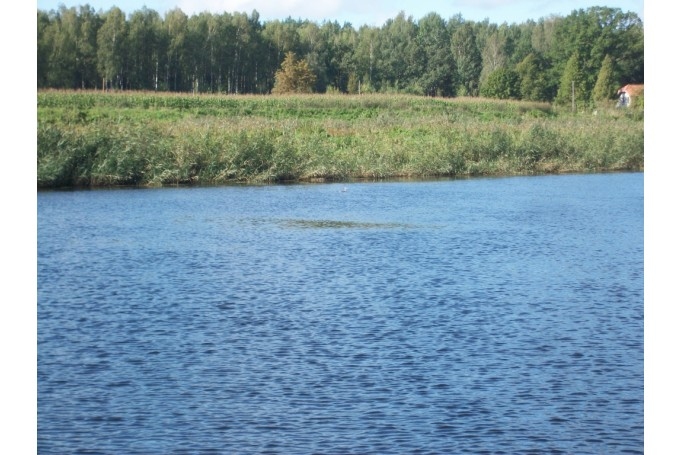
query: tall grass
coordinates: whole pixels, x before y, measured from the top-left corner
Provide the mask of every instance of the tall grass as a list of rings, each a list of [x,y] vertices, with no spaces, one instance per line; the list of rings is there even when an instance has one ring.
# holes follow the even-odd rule
[[[582,114],[557,113],[548,104],[461,98],[439,99],[397,95],[200,96],[168,94],[69,92],[48,91],[38,93],[38,132],[37,181],[39,187],[126,185],[207,184],[301,180],[479,175],[626,170],[644,169],[643,121],[618,111]]]

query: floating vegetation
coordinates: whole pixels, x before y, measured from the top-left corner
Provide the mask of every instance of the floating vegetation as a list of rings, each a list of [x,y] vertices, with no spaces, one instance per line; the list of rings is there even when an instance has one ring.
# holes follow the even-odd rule
[[[361,222],[351,221],[329,220],[316,220],[294,219],[290,219],[288,220],[282,220],[280,223],[283,227],[294,228],[327,229],[383,229],[406,228],[413,228],[413,225],[402,223],[393,223]]]

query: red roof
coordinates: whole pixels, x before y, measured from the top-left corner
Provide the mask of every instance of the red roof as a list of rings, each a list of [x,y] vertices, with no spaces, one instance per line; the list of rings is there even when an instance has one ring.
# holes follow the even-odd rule
[[[628,84],[621,88],[618,92],[619,93],[625,92],[626,93],[630,96],[635,96],[641,93],[644,89],[644,84]]]

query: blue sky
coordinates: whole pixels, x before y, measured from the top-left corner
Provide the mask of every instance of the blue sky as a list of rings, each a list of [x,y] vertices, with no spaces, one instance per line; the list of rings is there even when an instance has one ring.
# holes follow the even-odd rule
[[[176,6],[189,15],[205,11],[217,13],[226,12],[250,12],[254,9],[258,11],[261,21],[292,17],[296,19],[308,19],[319,23],[325,20],[337,21],[340,23],[349,22],[357,28],[363,24],[382,26],[386,20],[395,17],[401,10],[418,20],[430,12],[436,12],[446,20],[459,13],[467,20],[480,21],[488,18],[491,23],[520,23],[530,19],[535,20],[555,14],[563,16],[569,15],[573,10],[595,6],[606,6],[636,13],[644,20],[644,0],[448,0],[259,0],[85,0],[81,1],[65,0],[37,0],[37,9],[46,10],[57,9],[61,3],[68,7],[88,4],[98,11],[105,11],[114,6],[129,14],[145,6],[162,14]]]

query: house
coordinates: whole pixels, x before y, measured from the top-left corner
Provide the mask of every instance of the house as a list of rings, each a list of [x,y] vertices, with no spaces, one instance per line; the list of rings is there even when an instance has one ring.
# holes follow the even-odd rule
[[[644,89],[644,84],[628,84],[618,90],[617,94],[619,98],[617,105],[617,107],[630,107],[631,104],[635,97],[643,93]]]

